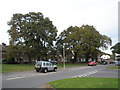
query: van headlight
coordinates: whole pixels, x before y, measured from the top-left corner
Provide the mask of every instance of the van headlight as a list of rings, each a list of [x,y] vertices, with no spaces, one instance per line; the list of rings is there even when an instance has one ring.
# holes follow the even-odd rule
[[[36,65],[35,66],[36,68],[40,68],[40,66]]]

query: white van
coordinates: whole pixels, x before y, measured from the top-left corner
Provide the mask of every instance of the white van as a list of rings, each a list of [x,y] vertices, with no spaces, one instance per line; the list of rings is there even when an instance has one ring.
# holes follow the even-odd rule
[[[37,72],[42,72],[47,73],[49,71],[55,71],[56,73],[57,69],[57,66],[55,65],[53,65],[53,63],[46,61],[38,61],[37,63],[36,61],[35,68]]]

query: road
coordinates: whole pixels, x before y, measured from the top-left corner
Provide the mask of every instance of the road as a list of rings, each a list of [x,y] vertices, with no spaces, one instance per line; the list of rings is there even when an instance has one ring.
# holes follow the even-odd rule
[[[69,78],[80,77],[107,77],[118,78],[118,70],[110,70],[105,68],[109,67],[113,65],[98,65],[96,66],[89,66],[79,67],[67,68],[64,70],[60,69],[56,72],[40,73],[34,72],[36,71],[21,72],[11,73],[3,74],[2,79],[2,88],[43,88],[44,85],[49,82],[61,79]]]

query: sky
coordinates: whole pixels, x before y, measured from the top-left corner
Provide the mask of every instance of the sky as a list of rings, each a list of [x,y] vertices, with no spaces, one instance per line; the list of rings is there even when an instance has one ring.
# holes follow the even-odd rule
[[[89,25],[93,25],[96,29],[98,31],[103,35],[106,35],[112,39],[112,45],[115,45],[118,41],[118,4],[119,0],[1,0],[0,3],[0,13],[1,11],[0,18],[0,44],[4,42],[5,43],[8,45],[9,45],[9,36],[7,32],[7,29],[8,31],[10,27],[7,24],[8,21],[10,21],[12,16],[16,13],[20,13],[25,14],[31,12],[39,12],[43,13],[44,17],[49,17],[50,19],[57,28],[58,32],[58,34],[72,25],[73,26],[77,26],[81,27],[84,23],[84,25],[88,24]],[[111,53],[111,51],[109,50],[107,50],[104,52]]]

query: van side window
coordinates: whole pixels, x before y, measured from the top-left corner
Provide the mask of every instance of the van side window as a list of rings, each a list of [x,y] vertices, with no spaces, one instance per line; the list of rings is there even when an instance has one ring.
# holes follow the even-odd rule
[[[52,63],[50,63],[50,66],[52,66]]]
[[[46,63],[46,66],[49,66],[49,63]]]
[[[43,63],[43,66],[45,66],[45,63]]]

